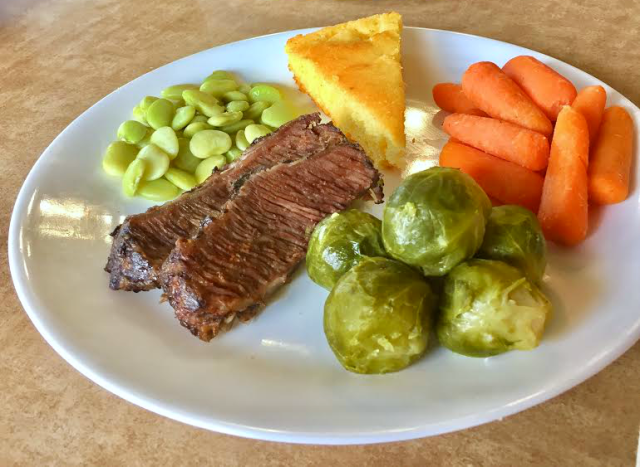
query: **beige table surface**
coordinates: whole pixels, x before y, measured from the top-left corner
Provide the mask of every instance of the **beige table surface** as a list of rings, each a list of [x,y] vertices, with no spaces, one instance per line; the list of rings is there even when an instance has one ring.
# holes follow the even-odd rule
[[[85,109],[119,86],[148,71],[186,55],[224,43],[273,32],[330,24],[392,9],[403,13],[407,25],[455,30],[490,37],[528,47],[564,60],[598,77],[640,105],[640,1],[628,0],[408,0],[388,1],[366,0],[170,0],[0,0],[0,211],[2,242],[6,246],[9,218],[17,192],[32,165],[54,137]],[[204,431],[157,416],[120,399],[89,381],[66,363],[45,343],[28,319],[15,295],[3,247],[0,251],[2,266],[0,273],[0,465],[156,465],[287,466],[325,465],[384,466],[556,466],[634,465],[640,418],[640,343],[595,377],[553,400],[501,421],[443,436],[393,444],[341,447],[287,445],[248,440]]]

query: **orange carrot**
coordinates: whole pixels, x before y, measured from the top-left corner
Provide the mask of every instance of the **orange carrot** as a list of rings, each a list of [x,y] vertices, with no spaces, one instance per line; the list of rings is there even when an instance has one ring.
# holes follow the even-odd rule
[[[589,197],[591,201],[600,204],[611,204],[620,202],[627,198],[629,190],[629,181],[632,157],[633,135],[633,122],[628,112],[623,107],[613,106],[604,111],[602,122],[596,142],[591,155],[589,170]]]
[[[540,207],[538,215],[543,231],[548,240],[567,245],[574,245],[582,241],[586,237],[588,220],[587,177],[587,167],[585,163],[588,157],[589,145],[589,137],[588,128],[585,118],[578,112],[569,106],[565,106],[559,113],[552,141],[549,162],[545,177]]]
[[[472,177],[492,199],[505,204],[517,204],[529,209],[533,212],[537,212],[541,196],[543,184],[543,177],[538,173],[531,171],[511,162],[498,158],[466,145],[455,142],[448,142],[441,152],[439,162],[440,166],[458,168]]]
[[[459,84],[451,83],[439,83],[434,86],[432,90],[433,98],[436,104],[443,110],[453,113],[460,113],[473,115],[486,116],[486,113],[476,108],[467,97]]]
[[[526,168],[537,171],[546,168],[549,155],[549,143],[546,137],[541,134],[510,123],[490,118],[459,114],[452,114],[445,118],[443,126],[444,131],[461,142],[503,159],[516,163]]]
[[[551,121],[556,121],[558,114],[564,105],[571,105],[577,94],[576,88],[570,81],[548,66],[531,56],[517,56],[508,61],[502,68],[505,73],[522,88],[527,95],[540,107]]]
[[[550,136],[553,130],[552,124],[541,109],[537,107],[518,85],[501,70],[498,66],[491,62],[479,62],[470,66],[462,76],[462,87],[465,94],[477,108],[482,110],[492,117],[513,123],[537,132]]]
[[[581,89],[574,101],[572,107],[582,114],[585,118],[588,125],[591,144],[595,143],[595,139],[597,135],[601,122],[606,102],[606,92],[602,86],[597,85],[595,86],[589,86]]]

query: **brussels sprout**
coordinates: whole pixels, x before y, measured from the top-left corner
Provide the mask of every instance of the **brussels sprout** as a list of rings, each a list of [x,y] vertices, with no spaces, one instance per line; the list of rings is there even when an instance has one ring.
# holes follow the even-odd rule
[[[484,357],[496,355],[511,350],[529,350],[538,346],[547,320],[551,313],[551,304],[545,296],[535,285],[528,281],[520,270],[501,261],[478,259],[474,259],[455,267],[446,278],[436,330],[440,343],[454,352],[473,357]]]
[[[520,268],[531,281],[537,283],[541,281],[546,265],[546,242],[537,218],[530,210],[514,205],[506,205],[493,208],[487,224],[483,242],[475,257],[479,258],[499,260]]]
[[[415,174],[405,179],[392,195],[385,206],[382,224],[382,232],[384,245],[390,256],[412,266],[419,267],[426,276],[443,276],[458,264],[473,256],[481,245],[485,229],[485,225],[491,211],[491,203],[488,197],[472,178],[457,169],[435,167]]]
[[[364,257],[337,282],[325,303],[324,316],[324,330],[329,344],[340,363],[349,371],[368,374],[393,372],[403,369],[424,354],[427,344],[432,312],[435,307],[435,298],[428,283],[420,274],[404,264],[385,258],[372,258]]]
[[[387,256],[382,243],[381,232],[381,221],[372,215],[356,210],[348,210],[343,212],[334,214],[326,218],[316,226],[310,240],[306,260],[306,265],[309,276],[314,282],[327,289],[331,290],[339,278],[358,262],[363,256],[382,257]]]

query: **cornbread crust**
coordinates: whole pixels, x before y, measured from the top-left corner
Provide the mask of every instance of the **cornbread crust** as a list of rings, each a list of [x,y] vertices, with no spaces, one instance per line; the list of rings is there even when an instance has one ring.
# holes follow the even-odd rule
[[[400,36],[402,28],[402,20],[399,14],[392,12],[373,16],[325,28],[309,34],[295,36],[287,42],[285,50],[289,58],[289,67],[299,88],[310,96],[317,104],[349,138],[358,142],[379,167],[404,167],[405,136],[404,129],[405,91],[400,60]]]

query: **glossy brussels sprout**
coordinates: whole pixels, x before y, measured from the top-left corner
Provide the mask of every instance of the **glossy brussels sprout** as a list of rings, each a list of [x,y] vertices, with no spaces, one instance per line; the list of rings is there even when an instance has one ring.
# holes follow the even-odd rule
[[[408,176],[391,196],[385,206],[382,224],[383,243],[389,255],[407,264],[420,268],[426,276],[443,276],[458,264],[473,256],[481,245],[485,230],[485,224],[490,214],[491,204],[486,194],[472,178],[457,169],[436,167]]]
[[[551,311],[551,304],[542,292],[523,275],[522,271],[501,261],[474,259],[455,267],[446,278],[436,330],[440,343],[454,352],[473,357],[486,357],[495,355],[511,350],[529,350],[538,346]]]
[[[387,256],[382,243],[381,232],[381,221],[372,215],[356,210],[348,210],[343,212],[334,214],[326,218],[317,225],[310,239],[306,260],[306,265],[309,276],[315,282],[326,289],[331,290],[339,278],[358,262],[363,256],[378,257]]]
[[[536,283],[541,281],[546,265],[546,243],[537,217],[529,210],[516,205],[506,205],[493,208],[487,224],[484,240],[475,257],[503,261],[521,269],[530,280]]]
[[[324,329],[328,342],[337,358],[346,369],[353,372],[371,374],[392,372],[401,370],[423,355],[426,349],[432,313],[435,306],[435,298],[428,283],[420,274],[404,264],[385,258],[370,258],[364,257],[338,281],[326,301],[324,312]]]

